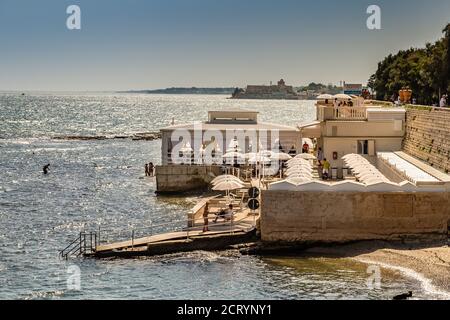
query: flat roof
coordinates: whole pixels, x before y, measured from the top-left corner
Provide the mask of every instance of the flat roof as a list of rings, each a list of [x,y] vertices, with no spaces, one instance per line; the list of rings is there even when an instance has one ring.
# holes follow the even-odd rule
[[[405,176],[415,184],[422,182],[437,182],[441,181],[441,180],[430,174],[413,163],[393,152],[380,152],[376,154],[380,158],[386,161],[396,170]]]
[[[208,111],[208,113],[252,113],[259,114],[259,111],[252,110],[248,109],[234,108],[229,108],[231,109],[213,110]]]
[[[230,130],[269,130],[287,131],[298,132],[298,129],[294,127],[276,124],[262,122],[256,123],[251,123],[245,122],[241,123],[237,122],[229,123],[216,123],[202,122],[201,125],[203,130],[219,130],[223,131]],[[194,130],[195,123],[188,124],[182,124],[170,126],[160,129],[160,131],[186,130]]]

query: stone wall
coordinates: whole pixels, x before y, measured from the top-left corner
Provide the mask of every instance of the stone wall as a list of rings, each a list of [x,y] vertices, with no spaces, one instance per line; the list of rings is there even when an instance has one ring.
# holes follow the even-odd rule
[[[447,173],[450,171],[450,111],[440,111],[425,107],[407,107],[406,133],[403,145],[403,150],[407,153],[426,162],[432,166]]]
[[[275,191],[270,190],[262,192],[261,215],[261,237],[264,242],[286,242],[290,243],[315,242],[331,242],[336,243],[363,240],[392,240],[426,238],[432,240],[447,238],[447,224],[450,219],[450,198],[449,193],[387,193],[373,192],[369,193],[351,192],[315,192]]]
[[[165,166],[157,166],[155,172],[157,188],[157,193],[179,193],[193,191],[198,191],[207,190],[209,183],[217,176],[222,174],[221,168],[218,166],[206,166],[170,165]]]

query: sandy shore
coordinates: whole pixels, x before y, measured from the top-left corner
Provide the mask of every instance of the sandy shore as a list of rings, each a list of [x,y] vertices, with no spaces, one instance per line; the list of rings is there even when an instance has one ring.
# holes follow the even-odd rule
[[[383,242],[365,242],[335,247],[317,248],[311,248],[306,251],[312,254],[317,254],[330,255],[350,258],[362,262],[370,264],[376,264],[381,267],[401,272],[406,276],[413,277],[420,281],[425,290],[438,294],[446,299],[450,299],[450,248],[441,244],[431,244],[426,246],[397,244],[391,244]]]

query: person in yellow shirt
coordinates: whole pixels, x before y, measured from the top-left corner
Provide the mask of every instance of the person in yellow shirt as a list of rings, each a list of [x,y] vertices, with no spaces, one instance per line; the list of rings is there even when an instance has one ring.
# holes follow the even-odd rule
[[[325,158],[323,162],[322,161],[323,169],[323,178],[324,180],[328,180],[330,175],[330,171],[331,165],[329,161]]]

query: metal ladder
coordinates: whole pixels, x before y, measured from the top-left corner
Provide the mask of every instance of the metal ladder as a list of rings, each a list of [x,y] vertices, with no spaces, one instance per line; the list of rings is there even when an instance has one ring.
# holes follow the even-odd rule
[[[77,257],[89,255],[95,253],[96,246],[99,244],[99,239],[96,232],[80,232],[79,236],[74,240],[65,248],[58,253],[60,257],[67,260],[70,257]]]

